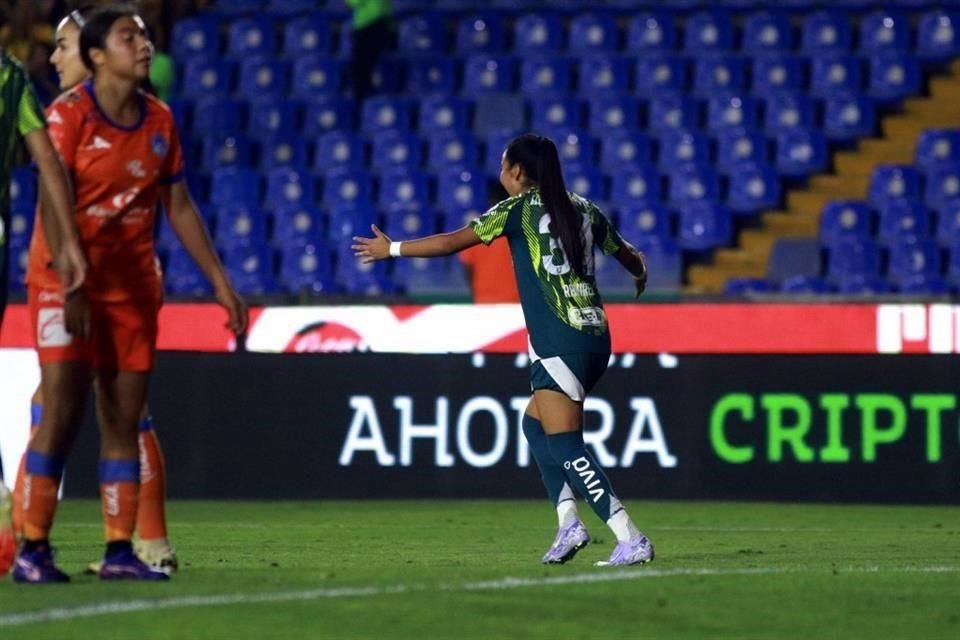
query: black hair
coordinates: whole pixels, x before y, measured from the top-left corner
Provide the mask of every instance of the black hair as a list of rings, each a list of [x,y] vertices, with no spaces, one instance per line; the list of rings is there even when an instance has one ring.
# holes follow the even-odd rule
[[[570,200],[563,177],[558,151],[553,141],[546,137],[534,134],[524,134],[513,139],[506,147],[505,158],[510,165],[519,164],[528,178],[538,186],[544,207],[551,217],[550,233],[559,239],[573,271],[581,277],[585,276],[585,249],[583,245],[582,224],[582,216]]]
[[[94,48],[105,49],[107,37],[114,23],[119,19],[125,17],[137,17],[137,12],[132,6],[123,4],[115,4],[96,8],[84,17],[84,23],[81,29],[80,38],[80,54],[85,67],[93,73],[95,68],[89,51]]]

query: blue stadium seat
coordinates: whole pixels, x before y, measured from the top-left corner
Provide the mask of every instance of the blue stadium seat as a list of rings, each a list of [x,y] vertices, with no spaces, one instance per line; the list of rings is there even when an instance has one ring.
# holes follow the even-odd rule
[[[354,208],[360,208],[371,203],[372,199],[372,179],[366,171],[355,169],[337,169],[324,175],[322,201],[331,209],[339,214],[339,209]]]
[[[908,281],[924,277],[934,277],[940,275],[941,265],[941,254],[940,249],[936,242],[931,238],[912,236],[906,236],[893,241],[890,245],[888,279],[899,285]]]
[[[514,49],[525,53],[557,51],[564,47],[563,27],[558,15],[554,13],[541,12],[522,15],[516,20],[514,28]]]
[[[178,246],[169,252],[163,269],[165,286],[166,290],[174,296],[193,297],[205,297],[212,294],[212,288],[197,265],[183,247]]]
[[[811,56],[811,66],[810,89],[812,94],[818,96],[827,96],[838,93],[857,93],[862,91],[864,83],[863,65],[860,58],[844,52],[831,54],[815,55]]]
[[[606,181],[601,171],[592,165],[572,164],[564,168],[564,179],[568,189],[593,201],[605,201],[608,196]]]
[[[384,220],[384,231],[395,240],[405,240],[435,234],[437,230],[437,220],[435,215],[418,203],[395,205],[387,210]]]
[[[273,209],[273,225],[272,240],[275,246],[280,247],[291,244],[311,242],[321,237],[324,226],[324,215],[309,202],[302,205],[282,205]]]
[[[314,98],[309,103],[303,117],[303,134],[309,138],[316,138],[330,131],[347,130],[352,130],[354,123],[354,113],[356,109],[353,102],[350,98],[338,97],[329,97],[325,98]]]
[[[663,132],[659,137],[659,165],[662,169],[671,170],[683,165],[695,164],[704,165],[710,163],[710,142],[706,135],[696,130],[684,129],[671,129]]]
[[[803,127],[798,127],[782,131],[776,137],[776,167],[783,175],[791,177],[804,177],[814,173],[824,172],[829,167],[829,151],[825,135],[818,129]]]
[[[456,168],[440,172],[437,178],[437,195],[436,206],[445,213],[469,211],[484,211],[489,207],[486,178],[482,171],[463,168]]]
[[[820,222],[820,237],[822,244],[828,247],[849,239],[861,240],[873,237],[874,213],[866,202],[858,200],[834,200],[826,204],[822,210]]]
[[[688,88],[689,65],[687,59],[671,54],[663,54],[656,53],[640,57],[637,61],[635,68],[635,88],[638,95],[654,98],[663,91],[684,92]]]
[[[372,165],[379,170],[385,170],[397,168],[405,168],[416,169],[422,164],[423,158],[422,142],[416,134],[404,130],[391,129],[373,138],[372,147]]]
[[[416,169],[400,168],[385,172],[381,175],[378,204],[384,210],[396,207],[417,207],[421,208],[429,204],[429,179],[427,174]]]
[[[240,205],[227,205],[216,208],[216,222],[214,238],[218,247],[225,248],[246,245],[263,245],[266,241],[266,215],[259,207]]]
[[[766,276],[770,281],[779,283],[785,287],[788,280],[798,277],[818,277],[822,270],[822,260],[820,244],[815,238],[780,238],[775,241],[770,254]]]
[[[186,61],[196,57],[207,56],[215,56],[219,53],[220,45],[219,27],[216,20],[201,14],[202,15],[180,19],[173,24],[171,51],[174,58],[179,61]]]
[[[318,294],[337,293],[337,288],[334,277],[331,253],[326,245],[318,242],[298,242],[285,245],[281,248],[279,276],[288,291],[292,293],[304,293]]]
[[[763,11],[749,14],[745,17],[743,29],[743,44],[742,49],[747,52],[758,53],[788,51],[793,48],[793,35],[789,16],[784,13]]]
[[[479,94],[495,92],[506,92],[514,90],[516,73],[516,60],[509,56],[485,54],[474,54],[466,58],[464,66],[464,93],[469,94]]]
[[[960,128],[939,128],[935,129],[928,129],[922,132],[918,140],[915,158],[918,165],[925,169],[941,163],[960,163]]]
[[[212,3],[211,11],[229,16],[235,16],[252,14],[264,8],[267,0],[222,0]]]
[[[28,211],[33,210],[37,203],[37,177],[34,171],[28,167],[20,167],[12,169],[9,189],[10,203],[11,210]]]
[[[672,227],[672,215],[665,205],[655,202],[648,202],[640,206],[630,206],[620,210],[618,230],[627,241],[636,246],[648,237],[654,237],[666,240],[672,238],[673,234]]]
[[[427,164],[433,171],[451,167],[465,168],[478,166],[480,158],[476,138],[471,134],[465,131],[447,130],[430,137],[428,144],[428,157]]]
[[[531,116],[531,126],[534,131],[543,131],[561,129],[579,129],[583,123],[584,105],[583,101],[573,98],[559,96],[532,98],[528,103]]]
[[[754,57],[752,61],[752,90],[755,95],[763,96],[782,91],[797,91],[805,89],[806,85],[805,61],[798,56],[783,54],[773,54]]]
[[[924,14],[920,17],[917,29],[917,40],[916,53],[922,60],[938,62],[945,61],[960,55],[960,15],[956,12],[947,12],[940,10],[935,10]]]
[[[732,20],[729,14],[719,11],[708,11],[695,12],[687,18],[684,27],[684,48],[688,51],[701,53],[732,50],[734,46],[734,28]]]
[[[202,168],[206,171],[211,171],[217,167],[234,165],[248,167],[253,166],[253,145],[248,137],[241,135],[212,135],[204,138],[202,142]]]
[[[333,28],[330,20],[327,15],[319,12],[313,12],[290,20],[286,24],[284,28],[283,49],[284,55],[290,59],[297,59],[303,56],[318,54],[329,54],[333,52]]]
[[[501,160],[503,152],[510,140],[524,132],[518,130],[510,129],[502,129],[493,132],[486,136],[485,143],[484,167],[488,175],[498,177],[501,169]]]
[[[646,290],[652,293],[677,293],[681,287],[683,271],[683,259],[677,243],[672,239],[649,235],[638,240],[634,246],[644,253],[649,272]]]
[[[689,251],[698,252],[709,250],[728,245],[732,239],[733,233],[732,214],[726,207],[706,200],[699,200],[685,203],[678,208],[679,220],[679,227],[677,241],[681,249]]]
[[[835,288],[828,282],[822,278],[817,276],[812,276],[798,275],[785,278],[781,284],[780,289],[782,294],[795,296],[800,295],[829,295],[835,293]]]
[[[238,92],[245,97],[251,99],[259,96],[284,95],[288,92],[290,80],[290,67],[288,63],[274,58],[260,57],[247,57],[241,62]]]
[[[768,145],[767,139],[759,132],[753,129],[737,128],[729,128],[717,132],[716,136],[717,158],[716,163],[718,171],[725,174],[730,172],[733,168],[740,164],[758,163],[762,164],[767,162],[769,158]]]
[[[190,130],[189,124],[191,120],[193,107],[193,100],[188,97],[180,96],[176,96],[169,99],[167,103],[172,113],[178,132],[185,133]]]
[[[284,206],[312,204],[316,201],[314,179],[308,172],[302,169],[281,166],[271,169],[267,175],[267,182],[266,205],[270,208],[278,208]]]
[[[297,133],[287,131],[272,135],[261,143],[260,164],[261,168],[268,169],[273,167],[284,166],[300,169],[307,167],[307,146],[305,138]]]
[[[301,127],[300,123],[303,106],[300,102],[293,100],[285,96],[268,96],[252,99],[249,103],[249,116],[247,126],[247,134],[253,138],[263,140],[283,131],[299,131]]]
[[[728,279],[724,285],[723,292],[724,296],[729,297],[751,297],[757,295],[768,295],[778,292],[778,287],[774,284],[763,278],[751,277],[734,277]]]
[[[442,14],[430,11],[419,11],[411,15],[401,18],[399,22],[397,42],[399,50],[410,54],[440,53],[448,49],[447,34]]]
[[[881,51],[894,50],[907,50],[910,46],[910,22],[905,14],[882,9],[868,13],[861,18],[859,26],[859,49],[870,54]]]
[[[954,201],[960,197],[960,166],[951,163],[935,165],[926,172],[924,199],[928,207],[938,211],[942,210],[946,203]]]
[[[886,51],[872,55],[870,62],[868,94],[883,102],[894,102],[919,93],[921,88],[921,72],[917,58],[911,53],[895,51]]]
[[[772,134],[798,127],[810,127],[815,125],[815,104],[809,96],[800,93],[784,92],[771,95],[766,100],[766,107],[764,121],[764,127],[768,134]]]
[[[578,76],[578,89],[582,95],[594,96],[612,92],[620,95],[630,87],[631,71],[630,61],[623,57],[602,55],[591,55],[580,60]]]
[[[577,130],[562,130],[547,131],[556,144],[561,163],[565,165],[573,163],[592,164],[595,155],[596,141],[587,133]]]
[[[409,62],[407,82],[406,87],[407,91],[417,94],[428,94],[432,93],[445,94],[453,93],[456,89],[457,67],[457,62],[450,57],[417,58]]]
[[[668,199],[671,204],[678,205],[699,201],[720,201],[720,183],[718,175],[711,167],[705,166],[690,165],[670,171],[668,178],[669,186]]]
[[[873,169],[868,190],[868,199],[873,206],[877,207],[890,200],[906,198],[919,200],[922,195],[921,175],[912,165],[903,165],[881,164]]]
[[[313,54],[298,58],[294,63],[292,84],[291,91],[294,96],[308,99],[320,96],[331,96],[339,92],[342,84],[343,73],[343,63],[338,59],[322,54]]]
[[[939,275],[923,275],[909,278],[899,283],[897,289],[901,295],[912,295],[928,297],[935,296],[947,296],[952,294],[953,290],[950,284]]]
[[[949,249],[946,273],[948,281],[954,285],[960,287],[960,238],[956,238],[949,246]]]
[[[16,250],[28,248],[30,243],[34,225],[35,211],[33,207],[20,210],[12,210],[10,214],[10,224],[7,230],[10,250],[10,255],[14,254]]]
[[[470,121],[470,112],[472,103],[462,98],[454,96],[427,96],[421,100],[418,112],[418,128],[421,132],[432,133],[444,130],[464,130],[468,128]]]
[[[469,286],[462,266],[455,257],[443,257],[441,258],[417,258],[400,261],[396,263],[393,275],[393,280],[405,289],[408,295],[416,296],[423,295],[465,296],[469,294]]]
[[[660,178],[656,170],[651,166],[626,165],[612,170],[612,187],[611,200],[619,207],[625,207],[648,203],[661,201],[662,195],[662,190]]]
[[[211,172],[211,193],[210,202],[218,206],[233,205],[257,206],[260,201],[259,175],[254,169],[234,167],[220,167]]]
[[[336,276],[337,280],[349,294],[361,294],[369,296],[382,295],[392,289],[386,274],[386,262],[382,261],[366,264],[354,257],[350,251],[343,250],[338,253]]]
[[[770,209],[777,208],[780,204],[782,196],[780,178],[776,168],[769,165],[757,165],[744,164],[736,167],[730,173],[727,205],[734,214],[741,214],[752,215],[764,209]]]
[[[601,165],[606,171],[610,172],[620,167],[650,164],[653,160],[653,154],[651,141],[646,135],[635,130],[627,128],[606,134],[601,139]]]
[[[521,64],[521,75],[520,88],[522,92],[535,95],[539,94],[566,93],[571,89],[572,81],[573,65],[569,59],[557,57],[543,57],[536,56],[525,58]]]
[[[276,292],[280,289],[273,276],[273,252],[267,245],[239,245],[227,248],[224,252],[224,266],[237,292],[242,295],[265,295]]]
[[[228,54],[238,59],[242,59],[251,56],[273,56],[277,50],[276,41],[275,24],[269,16],[261,14],[256,17],[241,18],[233,21],[228,28]]]
[[[184,77],[181,88],[184,95],[199,98],[216,94],[224,95],[230,92],[233,87],[233,78],[235,71],[235,64],[229,61],[212,57],[199,56],[190,58],[184,65]]]
[[[648,129],[652,131],[661,131],[666,129],[685,128],[699,128],[701,123],[701,103],[696,99],[690,96],[674,93],[662,93],[651,98],[649,102],[649,116]]]
[[[193,132],[202,136],[209,135],[234,135],[244,133],[244,109],[245,103],[240,100],[212,95],[198,99],[194,107],[193,120]]]
[[[853,275],[840,281],[837,291],[840,295],[847,296],[874,296],[892,293],[892,288],[888,282],[879,276],[873,275]]]
[[[582,53],[589,53],[611,51],[617,50],[620,45],[619,33],[615,19],[611,14],[596,12],[589,12],[577,15],[571,20],[570,29],[569,50]]]
[[[502,14],[494,12],[488,12],[461,16],[457,24],[456,37],[456,50],[464,54],[476,52],[499,52],[504,48],[505,37]]]
[[[877,110],[874,101],[865,95],[855,94],[840,94],[827,97],[824,101],[824,131],[828,139],[845,141],[857,138],[872,136],[877,129]]]
[[[371,78],[371,85],[374,90],[381,94],[395,94],[400,92],[403,88],[402,83],[404,75],[404,60],[393,57],[382,57],[378,60]]]
[[[366,146],[362,138],[357,134],[348,131],[338,130],[333,130],[323,134],[316,140],[313,167],[314,172],[320,174],[339,169],[349,170],[366,168]]]
[[[332,246],[340,248],[346,247],[354,235],[366,235],[370,233],[370,225],[378,222],[376,210],[368,201],[360,201],[355,198],[351,200],[341,196],[341,202],[331,209],[329,228],[329,235],[332,241]]]
[[[636,129],[639,125],[640,103],[637,98],[627,95],[601,95],[595,97],[591,96],[589,103],[588,127],[591,132],[597,135],[604,134],[608,135],[626,129]]]
[[[847,51],[851,49],[852,43],[852,30],[850,20],[841,12],[819,11],[808,15],[803,20],[801,43],[801,48],[810,52],[819,52],[828,50],[841,51]]]
[[[880,249],[876,242],[866,237],[848,237],[827,246],[827,277],[829,281],[839,284],[843,292],[844,283],[853,280],[880,276],[881,258]]]
[[[746,67],[744,59],[738,56],[723,55],[721,56],[706,56],[697,58],[694,63],[693,91],[704,96],[714,95],[718,92],[736,92],[746,88]]]
[[[756,99],[749,96],[733,94],[721,94],[709,98],[707,105],[707,124],[709,129],[716,131],[727,128],[751,128],[756,126],[759,122],[760,105]]]
[[[641,52],[664,51],[674,50],[678,43],[678,35],[673,13],[668,11],[657,11],[653,12],[642,12],[633,16],[628,25],[626,46],[629,51],[637,53]]]
[[[878,206],[879,217],[878,240],[883,243],[888,244],[898,239],[912,236],[929,237],[931,229],[931,219],[928,210],[920,201],[908,199],[891,199]]]
[[[412,105],[409,99],[392,96],[374,96],[364,101],[361,113],[361,129],[368,134],[379,133],[392,129],[409,130],[412,122]]]
[[[942,246],[949,247],[960,241],[960,200],[956,199],[942,202],[937,217],[937,223],[935,235],[938,241]]]

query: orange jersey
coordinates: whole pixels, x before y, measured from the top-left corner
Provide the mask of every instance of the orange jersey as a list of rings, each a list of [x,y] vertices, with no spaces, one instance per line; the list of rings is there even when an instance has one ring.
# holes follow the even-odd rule
[[[113,123],[102,111],[96,101],[91,83],[87,82],[61,95],[46,111],[50,135],[73,180],[76,205],[76,219],[81,241],[89,266],[84,290],[91,300],[114,301],[143,298],[158,299],[162,296],[162,284],[156,265],[154,242],[155,215],[161,188],[183,178],[183,157],[172,114],[160,100],[140,92],[141,118],[134,126],[126,127]],[[60,289],[59,277],[50,266],[51,254],[40,224],[34,230],[29,255],[27,282],[36,289]]]

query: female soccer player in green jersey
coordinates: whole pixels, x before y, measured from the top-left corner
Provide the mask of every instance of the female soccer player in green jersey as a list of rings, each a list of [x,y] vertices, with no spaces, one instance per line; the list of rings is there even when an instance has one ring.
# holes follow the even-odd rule
[[[576,493],[583,497],[616,535],[618,543],[606,564],[610,566],[646,563],[654,558],[653,546],[632,522],[592,454],[586,450],[583,439],[583,402],[606,368],[612,351],[608,326],[594,274],[593,244],[614,257],[634,276],[638,295],[645,289],[646,267],[643,255],[621,237],[604,213],[590,201],[566,190],[556,146],[549,138],[528,134],[513,139],[502,154],[500,180],[510,197],[458,231],[395,243],[374,225],[372,238],[354,237],[353,251],[365,263],[392,257],[429,257],[450,255],[480,243],[488,244],[501,235],[508,238],[529,338],[531,397],[523,419],[523,428],[547,491],[557,509],[559,524],[555,541],[542,559],[544,563],[565,563],[589,542],[589,536],[576,510]]]

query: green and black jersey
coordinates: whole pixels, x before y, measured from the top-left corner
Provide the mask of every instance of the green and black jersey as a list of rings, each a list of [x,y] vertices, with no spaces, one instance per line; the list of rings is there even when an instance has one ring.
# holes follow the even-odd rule
[[[508,237],[524,316],[533,352],[541,358],[573,353],[610,353],[610,335],[594,273],[593,244],[597,245],[605,255],[615,254],[623,244],[623,240],[604,213],[592,202],[576,194],[570,194],[571,201],[582,216],[582,234],[585,251],[585,277],[578,276],[570,266],[560,241],[549,232],[550,214],[544,209],[539,191],[535,189],[502,201],[470,224],[484,243],[488,244],[501,235]]]
[[[29,81],[27,74],[19,62],[0,48],[0,321],[1,319],[7,284],[8,240],[10,213],[10,192],[11,170],[18,136],[24,136],[46,126],[43,110]]]

